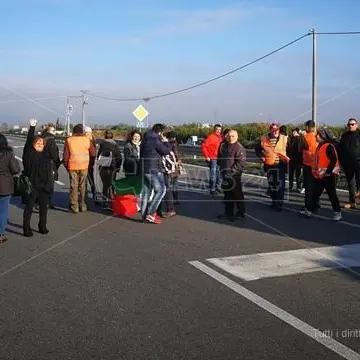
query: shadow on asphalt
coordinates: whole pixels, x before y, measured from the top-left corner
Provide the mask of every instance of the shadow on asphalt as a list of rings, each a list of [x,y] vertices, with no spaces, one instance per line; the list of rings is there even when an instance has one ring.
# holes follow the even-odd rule
[[[52,199],[52,203],[53,203],[56,209],[51,209],[48,211],[55,212],[60,212],[69,213],[69,193],[62,191],[54,191]],[[92,198],[88,196],[87,205],[87,211],[95,213],[104,214],[108,213],[108,211],[102,209],[101,204],[95,204]],[[24,205],[20,197],[12,197],[11,204],[22,210],[24,209]],[[38,213],[38,209],[34,208],[34,213]]]

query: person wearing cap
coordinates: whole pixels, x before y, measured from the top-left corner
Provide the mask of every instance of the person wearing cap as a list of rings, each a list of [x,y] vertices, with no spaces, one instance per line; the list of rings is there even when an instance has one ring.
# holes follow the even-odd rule
[[[77,215],[80,209],[83,213],[87,210],[86,199],[86,185],[90,160],[90,158],[96,156],[96,150],[93,144],[87,136],[85,136],[82,124],[76,124],[73,129],[73,135],[66,139],[63,156],[63,163],[69,174],[70,182],[70,210]],[[80,194],[80,201],[79,198],[79,192]]]
[[[347,125],[348,131],[343,134],[340,140],[339,147],[339,154],[340,162],[342,166],[347,180],[349,192],[349,203],[343,206],[347,209],[357,209],[356,200],[357,198],[360,199],[360,132],[358,128],[358,121],[354,118],[349,118]]]
[[[256,153],[262,160],[264,164],[264,170],[267,174],[269,189],[268,189],[272,202],[271,207],[280,211],[282,208],[285,190],[285,177],[288,163],[290,159],[287,155],[287,149],[288,137],[280,134],[280,127],[274,123],[270,125],[268,134],[261,137],[260,143],[256,147]]]
[[[315,180],[313,177],[312,170],[314,163],[315,158],[315,154],[318,144],[316,137],[316,130],[315,121],[310,120],[305,123],[305,129],[306,133],[300,138],[299,145],[299,152],[302,153],[303,171],[303,186],[305,190],[305,208],[306,208],[312,195],[313,184]],[[319,200],[316,207],[320,208]]]
[[[95,160],[96,156],[90,156],[87,181],[89,182],[91,188],[92,194],[93,199],[96,199],[96,189],[94,177],[94,170]],[[84,129],[85,134],[89,139],[93,147],[96,149],[96,140],[94,135],[93,135],[91,127],[87,126],[86,125]]]
[[[337,179],[340,173],[340,163],[339,163],[337,151],[334,145],[334,136],[327,128],[318,130],[316,137],[318,144],[318,146],[315,152],[312,173],[314,179],[311,198],[309,200],[305,209],[300,210],[300,214],[306,217],[311,217],[313,212],[317,209],[317,204],[320,197],[324,190],[325,189],[329,197],[332,207],[334,213],[333,218],[334,221],[338,221],[342,219],[340,204],[336,191],[336,185]]]

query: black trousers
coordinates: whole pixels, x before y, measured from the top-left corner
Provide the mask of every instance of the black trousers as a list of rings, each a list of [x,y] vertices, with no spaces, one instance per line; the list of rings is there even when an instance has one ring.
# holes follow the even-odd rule
[[[305,208],[309,209],[308,208],[309,205],[310,207],[310,199],[312,199],[313,198],[315,182],[318,181],[313,177],[312,172],[312,168],[309,166],[303,165],[303,185],[305,189]],[[316,207],[319,207],[319,199],[318,197]]]
[[[92,166],[93,167],[89,167],[88,172],[88,176],[87,181],[89,182],[91,189],[93,197],[95,196],[96,192],[94,176],[94,167]]]
[[[301,189],[301,174],[302,164],[297,161],[290,161],[289,166],[289,189],[293,189],[294,177],[295,176],[296,185],[297,189]]]
[[[39,203],[39,221],[38,225],[39,229],[46,230],[47,220],[47,216],[50,196],[49,192],[42,190],[35,189],[31,194],[26,200],[23,216],[23,228],[25,232],[29,232],[31,229],[31,219],[33,211],[34,206],[37,199]]]
[[[102,190],[103,196],[107,199],[111,199],[112,197],[112,176],[113,172],[112,168],[106,167],[101,167],[100,170],[100,177],[102,181],[103,185],[103,192]]]
[[[162,201],[160,204],[157,212],[158,212],[159,215],[162,211],[164,207],[166,211],[166,212],[170,212],[175,211],[173,186],[174,180],[178,180],[171,177],[170,174],[164,174],[164,180],[166,188],[166,192]]]
[[[340,203],[336,191],[336,186],[337,178],[333,175],[326,177],[322,179],[315,179],[313,183],[312,194],[307,207],[308,211],[312,211],[316,210],[320,197],[325,189],[326,190],[334,212],[341,212]]]
[[[271,199],[273,204],[279,206],[283,205],[285,190],[285,179],[286,175],[287,165],[281,162],[276,165],[266,166],[266,170],[268,182],[268,187]]]
[[[242,180],[241,176],[236,176],[229,178],[224,178],[222,183],[222,187],[224,194],[225,211],[225,215],[230,217],[234,216],[235,209],[237,209],[236,215],[240,216],[244,216],[245,214],[244,196],[242,186]]]
[[[356,166],[350,167],[351,166],[344,168],[344,172],[347,179],[349,194],[349,199],[350,203],[356,203],[356,192],[360,192],[360,166]]]

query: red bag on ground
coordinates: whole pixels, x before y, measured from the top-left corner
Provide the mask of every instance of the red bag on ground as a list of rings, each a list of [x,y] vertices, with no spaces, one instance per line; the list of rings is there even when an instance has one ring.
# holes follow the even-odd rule
[[[137,214],[137,197],[133,195],[115,195],[112,201],[112,206],[114,215],[121,216],[133,216]]]

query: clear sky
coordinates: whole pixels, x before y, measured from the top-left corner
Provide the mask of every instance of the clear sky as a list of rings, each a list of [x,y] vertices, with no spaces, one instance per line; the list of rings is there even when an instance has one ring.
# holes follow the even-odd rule
[[[0,5],[0,120],[18,124],[35,115],[41,122],[56,120],[56,114],[64,116],[64,95],[78,95],[82,88],[101,95],[112,97],[144,97],[159,94],[195,84],[244,64],[300,36],[314,26],[319,32],[359,31],[360,2],[356,0],[255,0],[241,1],[219,0],[140,0],[134,1],[112,0],[1,0]],[[280,122],[307,121],[311,116],[311,58],[312,46],[311,37],[307,37],[296,44],[259,63],[206,86],[185,93],[151,101],[148,105],[150,123],[160,121],[174,124],[191,121],[204,122],[236,122],[276,120]],[[360,72],[359,67],[360,35],[348,36],[318,35],[318,96],[320,121],[328,123],[341,123],[351,116],[360,116]],[[92,124],[134,122],[132,111],[140,102],[118,102],[102,100],[91,96],[86,117]],[[80,119],[80,105],[74,99],[74,122]],[[61,96],[56,99],[28,100],[52,96]],[[28,98],[21,102],[8,102]]]

